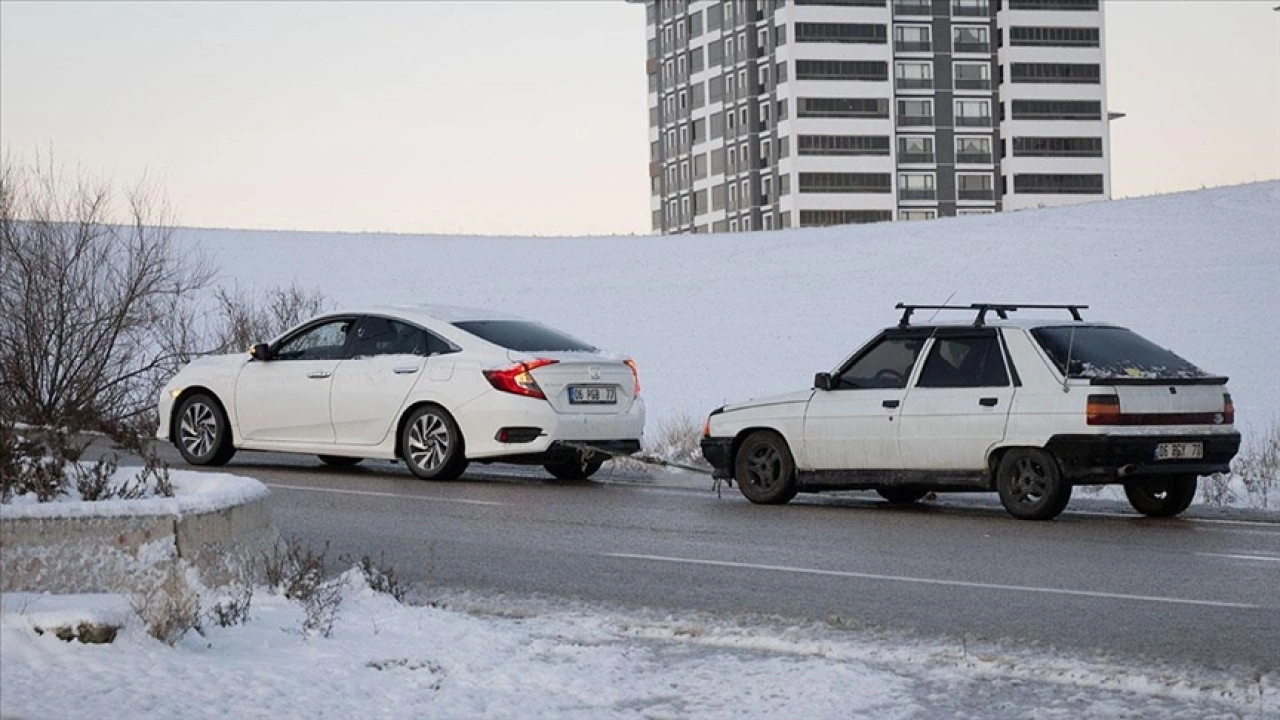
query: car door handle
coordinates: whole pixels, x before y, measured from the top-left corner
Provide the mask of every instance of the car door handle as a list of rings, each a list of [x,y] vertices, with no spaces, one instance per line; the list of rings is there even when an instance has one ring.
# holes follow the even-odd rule
[[[420,367],[414,366],[395,367],[393,371],[396,374],[412,374],[418,372],[419,368]]]
[[[311,379],[325,379],[330,377],[331,373],[328,371],[313,371],[309,373],[308,372],[307,377]]]
[[[986,407],[992,407],[996,406],[998,402],[998,398],[994,397],[984,397],[979,400],[979,405]]]
[[[886,408],[897,408],[900,404],[899,400],[893,399],[895,400],[886,400],[882,401],[882,406]]]

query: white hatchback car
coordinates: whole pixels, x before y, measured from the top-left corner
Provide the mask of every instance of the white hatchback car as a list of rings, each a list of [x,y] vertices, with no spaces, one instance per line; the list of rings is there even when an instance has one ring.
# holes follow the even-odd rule
[[[1241,443],[1225,378],[1207,374],[1178,356],[1123,327],[1081,320],[1081,306],[978,304],[970,306],[897,305],[904,313],[898,326],[884,330],[830,373],[817,374],[813,389],[721,407],[709,415],[701,446],[717,477],[736,480],[743,494],[754,503],[786,503],[799,492],[872,488],[892,503],[913,503],[932,491],[997,491],[1008,512],[1022,519],[1050,519],[1067,507],[1073,485],[1122,483],[1132,507],[1148,516],[1167,517],[1183,512],[1195,498],[1198,476],[1227,471]],[[974,312],[975,320],[965,324],[910,324],[913,311],[959,309]],[[1069,310],[1072,320],[1011,320],[1010,312],[1029,308]]]
[[[607,457],[581,449],[582,445],[627,455],[639,450],[646,415],[635,361],[603,351],[546,326],[509,315],[467,308],[424,306],[358,309],[325,314],[294,328],[270,343],[255,345],[248,353],[203,357],[188,364],[167,384],[160,398],[158,437],[172,441],[186,461],[196,465],[224,465],[239,449],[314,454],[329,465],[352,465],[364,458],[401,459],[421,479],[448,480],[460,477],[469,461],[540,464],[560,479],[584,479],[597,471]]]

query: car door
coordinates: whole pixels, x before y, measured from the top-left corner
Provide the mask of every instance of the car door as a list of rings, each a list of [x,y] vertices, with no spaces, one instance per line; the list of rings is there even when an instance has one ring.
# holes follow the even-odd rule
[[[406,398],[420,378],[427,373],[428,355],[440,352],[448,343],[416,326],[379,316],[362,316],[357,321],[351,346],[351,358],[342,362],[334,374],[331,401],[334,432],[337,444],[367,446],[380,444],[392,429]]]
[[[897,468],[899,464],[897,417],[900,413],[908,382],[928,333],[912,330],[892,330],[884,333],[855,354],[830,380],[829,389],[816,389],[808,404],[804,421],[804,469],[821,470],[868,470]]]
[[[939,331],[931,341],[918,376],[908,393],[899,420],[899,442],[903,469],[970,471],[984,471],[988,450],[1003,440],[1008,417],[1015,391],[996,330],[992,328],[976,328],[956,331]]]
[[[347,335],[354,321],[353,317],[339,317],[320,320],[285,337],[271,349],[267,360],[254,360],[245,364],[238,377],[235,391],[237,423],[243,440],[265,442],[333,443],[335,439],[330,412],[330,393],[333,374],[346,355]]]

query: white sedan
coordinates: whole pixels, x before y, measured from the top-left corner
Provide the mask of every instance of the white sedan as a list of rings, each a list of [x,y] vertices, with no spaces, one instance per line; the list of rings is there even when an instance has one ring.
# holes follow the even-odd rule
[[[225,465],[238,449],[313,454],[330,465],[352,465],[364,458],[404,460],[415,476],[448,481],[461,475],[469,461],[540,464],[560,479],[584,479],[597,471],[607,457],[583,447],[628,454],[639,450],[645,413],[635,361],[600,350],[554,329],[513,316],[468,308],[416,306],[358,309],[321,315],[246,353],[203,357],[188,364],[166,385],[160,397],[158,437],[173,442],[186,461],[195,465]]]

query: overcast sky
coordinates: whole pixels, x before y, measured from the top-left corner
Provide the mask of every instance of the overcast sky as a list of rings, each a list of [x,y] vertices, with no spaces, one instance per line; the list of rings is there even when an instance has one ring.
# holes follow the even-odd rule
[[[617,0],[593,2],[255,3],[54,3],[0,1],[0,146],[17,159],[48,151],[71,171],[128,182],[146,175],[160,183],[184,225],[246,228],[500,234],[572,234],[647,233],[649,229],[644,10]],[[1107,0],[1105,25],[1110,109],[1128,114],[1111,125],[1115,198],[1280,178],[1280,13],[1271,10],[1280,0]]]

